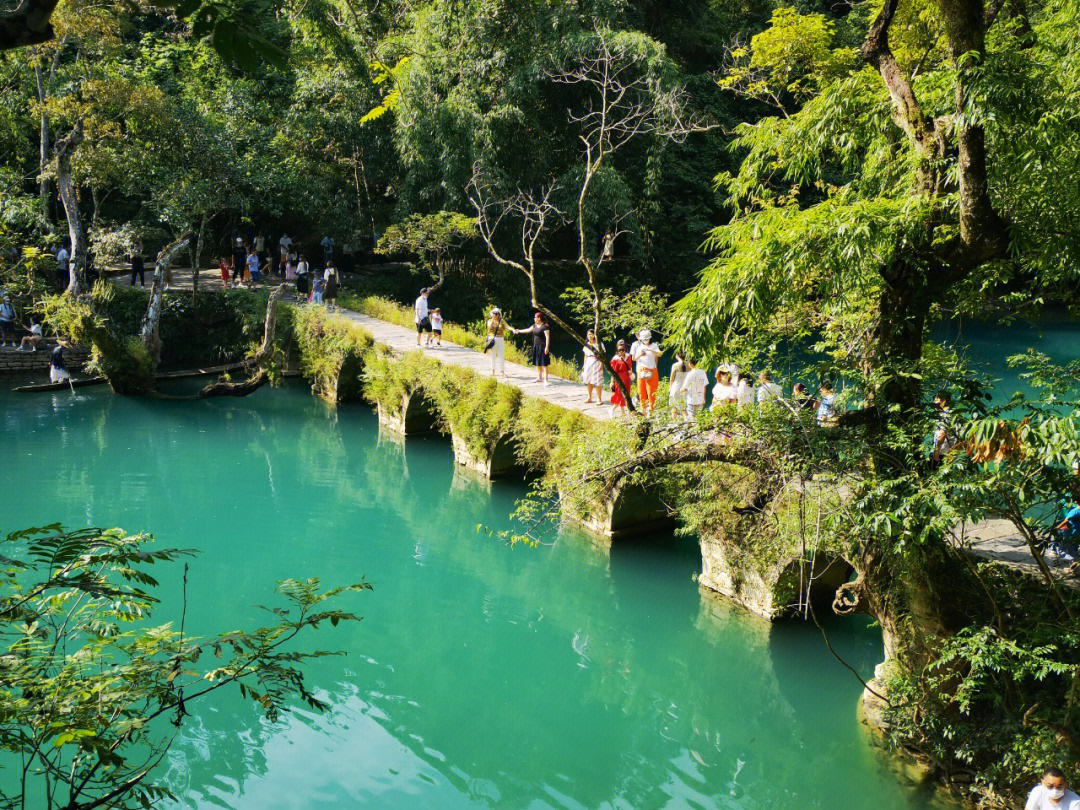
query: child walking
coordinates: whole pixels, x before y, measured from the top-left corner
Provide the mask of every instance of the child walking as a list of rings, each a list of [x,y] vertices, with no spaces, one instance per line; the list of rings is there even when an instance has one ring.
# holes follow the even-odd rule
[[[443,322],[439,308],[434,308],[430,314],[430,319],[432,330],[432,334],[437,346],[441,346],[441,341]]]
[[[314,280],[313,280],[312,303],[321,304],[323,303],[324,280],[322,274],[316,274]]]

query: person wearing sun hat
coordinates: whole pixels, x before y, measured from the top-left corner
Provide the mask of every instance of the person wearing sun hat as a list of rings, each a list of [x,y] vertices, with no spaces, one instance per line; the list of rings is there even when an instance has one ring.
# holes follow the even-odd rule
[[[654,410],[659,381],[658,360],[662,352],[658,345],[653,343],[651,330],[644,328],[637,333],[637,339],[631,346],[630,355],[636,364],[638,390],[642,415],[647,417]]]
[[[495,375],[497,370],[501,376],[506,376],[505,367],[505,337],[506,325],[499,307],[493,307],[490,311],[487,326],[488,340],[484,352],[491,351],[490,359],[491,375]]]

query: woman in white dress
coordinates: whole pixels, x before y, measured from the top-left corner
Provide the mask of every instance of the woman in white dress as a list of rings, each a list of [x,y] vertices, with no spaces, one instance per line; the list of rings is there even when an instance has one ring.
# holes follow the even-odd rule
[[[673,419],[682,418],[687,412],[689,390],[685,388],[685,380],[691,369],[691,365],[686,361],[682,352],[676,350],[675,355],[676,361],[672,366],[669,378],[668,399]]]
[[[592,403],[594,388],[597,395],[597,404],[603,404],[602,393],[603,389],[604,371],[603,366],[598,356],[600,348],[594,330],[588,330],[586,344],[583,348],[584,360],[581,378],[587,389],[587,403]]]

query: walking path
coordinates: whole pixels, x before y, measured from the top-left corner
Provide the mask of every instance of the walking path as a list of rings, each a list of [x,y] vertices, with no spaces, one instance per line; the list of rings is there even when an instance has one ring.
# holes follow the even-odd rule
[[[609,405],[586,404],[585,387],[581,383],[552,377],[547,384],[537,383],[534,368],[507,361],[505,365],[506,375],[498,378],[500,382],[515,386],[525,394],[548,402],[566,409],[578,411],[599,420],[611,420]],[[375,340],[401,353],[418,350],[415,331],[349,310],[338,307],[338,314],[356,323],[370,333]],[[444,363],[467,368],[481,375],[491,375],[490,356],[448,341],[444,338],[441,346],[421,347],[419,350]]]
[[[1041,574],[1024,540],[1007,520],[990,520],[962,528],[963,543],[974,555],[1015,567],[1039,578]],[[608,420],[612,418],[608,405],[586,404],[583,384],[553,377],[546,386],[536,382],[535,369],[515,363],[506,362],[506,374],[499,381],[517,387],[525,394],[567,409],[578,411],[598,420]],[[400,353],[418,350],[415,331],[369,316],[339,307],[336,313],[364,328],[377,341]],[[491,371],[489,356],[443,339],[441,347],[423,347],[419,350],[444,363],[467,368],[481,375],[489,375]],[[1080,580],[1062,577],[1067,564],[1051,555],[1046,561],[1053,573],[1068,584],[1080,586]],[[174,271],[174,288],[191,288],[191,270],[177,267]],[[209,288],[221,282],[211,274],[217,271],[205,271],[199,275],[205,278]],[[122,275],[115,279],[122,284],[129,283],[129,277]]]

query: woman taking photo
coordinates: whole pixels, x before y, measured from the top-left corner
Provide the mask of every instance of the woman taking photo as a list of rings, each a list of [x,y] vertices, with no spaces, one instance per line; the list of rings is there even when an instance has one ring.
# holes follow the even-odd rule
[[[537,369],[537,383],[548,384],[548,368],[550,364],[550,353],[551,331],[543,313],[536,311],[533,325],[525,329],[511,329],[512,334],[531,334],[533,338],[533,343],[531,356],[533,364]]]
[[[584,358],[582,373],[582,381],[587,389],[587,396],[586,403],[592,403],[594,388],[597,395],[597,403],[603,405],[602,392],[604,370],[598,354],[601,349],[594,331],[590,329],[587,334],[586,344],[583,348]]]

